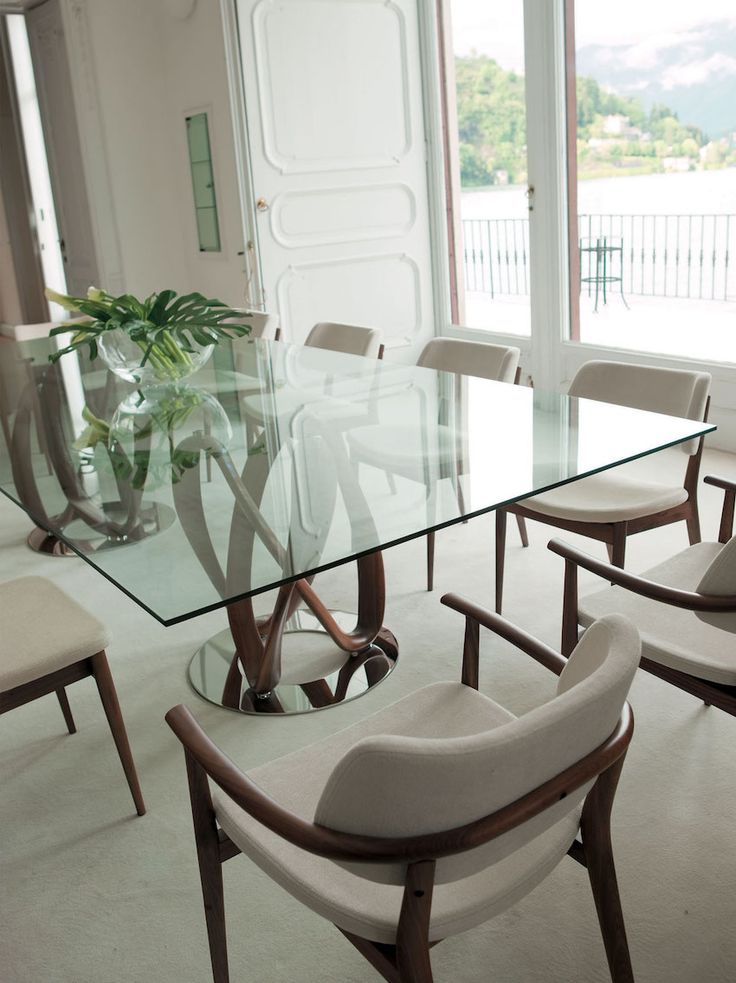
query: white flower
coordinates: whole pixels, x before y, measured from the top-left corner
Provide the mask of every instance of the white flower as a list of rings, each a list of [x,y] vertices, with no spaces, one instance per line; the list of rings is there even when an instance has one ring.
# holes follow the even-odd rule
[[[47,299],[67,310],[72,311],[76,310],[76,305],[73,299],[65,295],[59,293],[49,288],[45,288],[45,294]]]
[[[93,287],[95,286],[90,286],[87,291],[87,299],[94,301],[99,301],[103,300],[105,295],[105,291],[99,288]]]

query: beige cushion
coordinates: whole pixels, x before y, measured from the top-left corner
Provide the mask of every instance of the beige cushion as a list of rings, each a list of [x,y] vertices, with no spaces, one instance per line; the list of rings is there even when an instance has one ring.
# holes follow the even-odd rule
[[[593,360],[581,366],[570,384],[569,395],[701,421],[704,417],[711,378],[708,373],[610,361]],[[686,501],[687,494],[683,486],[670,486],[641,479],[619,468],[576,481],[525,500],[522,505],[543,515],[566,520],[589,522],[617,522],[635,519],[674,507]],[[687,454],[696,453],[698,438],[680,445]]]
[[[305,347],[311,347],[374,358],[378,355],[381,338],[381,333],[379,329],[358,326],[349,324],[328,322],[320,322],[313,327],[304,343]]]
[[[450,427],[439,424],[427,430],[425,437],[414,427],[399,424],[395,426],[375,425],[360,428],[347,435],[351,451],[356,460],[417,481],[424,481],[426,476],[424,465],[426,461],[456,461],[464,441],[463,436]],[[520,356],[519,348],[448,338],[435,338],[426,344],[417,362],[418,366],[506,383],[513,383]]]
[[[569,395],[696,420],[703,420],[711,381],[711,374],[689,370],[611,361],[591,360],[580,367],[570,385]],[[688,454],[695,453],[699,437],[680,446]]]
[[[0,584],[0,691],[6,691],[91,656],[107,647],[110,641],[110,636],[106,627],[51,582],[34,576],[21,578]]]
[[[505,709],[461,684],[445,682],[428,686],[365,720],[322,741],[249,772],[252,779],[282,805],[307,819],[312,819],[322,789],[337,761],[355,742],[374,734],[461,737],[492,729],[514,719]],[[347,931],[381,942],[394,943],[402,896],[401,886],[370,881],[350,870],[295,847],[250,818],[218,789],[212,791],[218,821],[228,836],[270,876],[311,909]],[[480,924],[517,901],[545,877],[563,857],[578,831],[579,810],[574,811],[519,853],[485,871],[449,885],[438,885],[433,895],[430,940],[440,939]],[[440,799],[445,791],[437,788],[435,798]]]
[[[282,806],[328,827],[369,835],[398,836],[440,831],[468,823],[510,803],[580,759],[609,736],[618,719],[640,656],[637,632],[624,619],[612,617],[591,628],[573,654],[553,699],[518,719],[496,703],[462,684],[440,683],[428,686],[348,729],[251,772],[251,777]],[[476,925],[512,904],[541,880],[566,853],[578,829],[582,790],[481,848],[438,860],[429,939],[438,939]],[[214,801],[219,822],[230,838],[264,870],[308,906],[346,930],[380,942],[394,941],[405,869],[403,864],[336,864],[303,852],[268,832],[217,790]]]
[[[477,377],[513,384],[520,356],[520,350],[515,347],[494,345],[489,343],[449,338],[434,338],[426,344],[419,357],[417,365],[437,370]]]
[[[416,481],[424,481],[427,476],[425,466],[426,462],[434,462],[431,476],[436,476],[438,461],[458,461],[462,437],[449,427],[439,424],[423,435],[414,427],[398,425],[371,425],[358,428],[348,433],[347,437],[352,457],[359,463],[368,464]]]
[[[736,535],[723,545],[708,567],[696,588],[699,593],[722,596],[736,595]]]
[[[520,504],[541,514],[564,519],[591,522],[618,522],[653,514],[686,501],[687,493],[682,486],[672,487],[648,481],[640,481],[617,470],[613,470],[588,477],[523,500]]]
[[[606,613],[617,612],[629,617],[639,628],[642,641],[642,656],[669,667],[717,683],[736,686],[736,639],[730,636],[736,632],[736,614],[699,614],[638,596],[632,592],[610,586],[581,598],[579,602],[579,621],[585,627]],[[686,590],[713,593],[736,593],[736,581],[732,580],[729,591],[718,575],[727,572],[730,577],[736,554],[736,542],[732,539],[726,556],[720,559],[725,547],[718,543],[701,543],[690,547],[665,562],[646,571],[642,576],[655,582]]]

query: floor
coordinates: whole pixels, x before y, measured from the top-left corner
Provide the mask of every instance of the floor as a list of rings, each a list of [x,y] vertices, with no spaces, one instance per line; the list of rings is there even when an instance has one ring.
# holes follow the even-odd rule
[[[396,671],[369,695],[353,703],[307,716],[279,719],[241,717],[206,704],[188,688],[184,667],[198,644],[225,624],[218,613],[166,630],[79,560],[48,559],[33,554],[23,545],[28,525],[20,510],[0,500],[0,579],[33,573],[50,577],[109,624],[115,637],[109,653],[148,808],[146,817],[136,818],[91,680],[76,684],[69,692],[80,733],[68,737],[55,699],[47,697],[0,718],[0,824],[2,847],[0,878],[0,976],[7,983],[205,983],[210,977],[182,754],[162,718],[171,705],[185,701],[223,749],[246,769],[351,723],[427,681],[459,677],[463,621],[438,603],[443,591],[454,590],[489,605],[492,592],[490,516],[440,532],[437,537],[437,589],[430,595],[423,590],[423,541],[406,544],[385,554],[389,600],[385,620],[399,638],[402,654]],[[614,845],[636,979],[650,983],[724,983],[733,979],[736,962],[736,852],[734,740],[736,721],[640,672],[631,693],[637,724],[614,813]],[[605,983],[609,978],[584,870],[565,860],[537,890],[501,917],[432,950],[436,981],[520,983]],[[233,980],[365,983],[379,978],[329,924],[302,908],[241,857],[226,864],[225,881]],[[528,551],[509,530],[506,615],[553,645],[558,641],[562,576],[561,561],[544,548],[551,530],[534,524]],[[483,634],[481,688],[518,713],[551,695],[551,676],[505,645]],[[686,544],[684,526],[644,534],[631,540],[628,566],[641,570]],[[331,606],[354,606],[354,578],[340,568],[317,579],[318,590]],[[715,538],[720,499],[716,489],[701,487],[704,537]],[[709,450],[702,471],[736,478],[736,457]],[[683,456],[674,450],[649,463],[658,476],[682,469]]]
[[[583,293],[580,299],[581,341],[587,344],[730,363],[736,362],[736,346],[733,327],[736,314],[736,302],[640,296],[627,296],[627,308],[618,293],[608,295],[606,304],[599,302],[598,309],[594,311],[594,297]],[[499,296],[493,299],[490,294],[469,291],[466,295],[465,323],[469,326],[505,333],[528,336],[530,332],[529,296]]]

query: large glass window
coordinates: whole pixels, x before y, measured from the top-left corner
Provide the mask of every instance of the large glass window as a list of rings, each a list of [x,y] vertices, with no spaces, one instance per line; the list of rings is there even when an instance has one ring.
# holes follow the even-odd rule
[[[579,337],[581,342],[716,361],[736,362],[736,267],[736,19],[732,0],[701,0],[696,4],[643,4],[638,0],[620,0],[614,5],[602,5],[596,0],[575,0],[575,55],[577,78],[577,182],[578,244],[580,267]]]
[[[473,0],[449,0],[449,26],[447,32],[448,85],[454,74],[456,117],[448,143],[459,187],[454,187],[455,232],[458,245],[456,320],[465,326],[518,335],[530,335],[530,266],[524,46],[524,4],[481,4]]]

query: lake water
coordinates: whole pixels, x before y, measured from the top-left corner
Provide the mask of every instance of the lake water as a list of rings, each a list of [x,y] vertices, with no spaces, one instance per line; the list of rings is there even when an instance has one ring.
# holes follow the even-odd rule
[[[736,216],[736,167],[721,170],[629,176],[581,181],[578,186],[578,215],[602,216],[581,221],[578,232],[585,249],[581,254],[582,277],[598,277],[596,243],[606,243],[615,250],[607,254],[608,274],[622,278],[626,294],[729,300],[736,299],[736,265],[730,260],[736,253],[736,219],[727,216]],[[460,205],[464,224],[465,274],[467,290],[525,295],[529,290],[527,202],[524,185],[463,192]]]
[[[736,214],[736,167],[721,170],[627,176],[580,181],[578,187],[578,213],[635,214]],[[497,218],[524,218],[528,216],[525,186],[516,185],[507,187],[495,187],[487,190],[462,192],[462,219]]]

